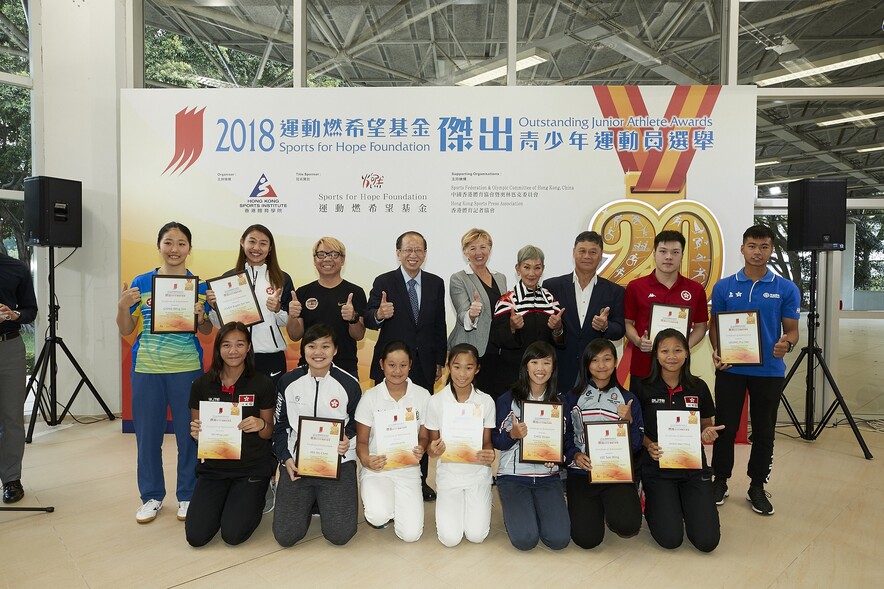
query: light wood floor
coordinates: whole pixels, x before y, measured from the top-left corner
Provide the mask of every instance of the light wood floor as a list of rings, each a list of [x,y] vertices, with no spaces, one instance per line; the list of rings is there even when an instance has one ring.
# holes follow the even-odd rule
[[[284,550],[273,541],[268,515],[250,541],[238,547],[225,546],[218,538],[202,549],[193,549],[184,541],[183,524],[175,519],[174,486],[174,439],[168,435],[164,451],[170,502],[151,525],[137,525],[133,517],[139,503],[135,479],[135,437],[119,434],[119,422],[101,422],[90,425],[64,425],[54,428],[40,427],[34,442],[26,449],[23,480],[27,496],[19,505],[54,505],[55,513],[0,513],[0,586],[12,588],[77,587],[210,587],[214,589],[249,586],[300,587],[320,586],[381,587],[543,586],[561,588],[615,583],[623,587],[884,587],[884,468],[884,435],[863,428],[863,436],[877,459],[866,461],[848,426],[826,430],[817,442],[796,441],[792,427],[782,427],[777,438],[774,471],[769,488],[777,514],[766,519],[752,512],[745,498],[748,446],[737,447],[737,464],[728,501],[721,507],[722,541],[715,553],[701,554],[687,543],[673,552],[659,548],[644,528],[637,538],[623,540],[609,533],[601,547],[587,552],[572,545],[559,553],[540,547],[526,554],[511,547],[506,536],[496,493],[491,536],[482,544],[445,549],[436,538],[432,506],[428,508],[423,539],[411,545],[397,540],[392,530],[374,530],[362,522],[354,539],[344,547],[331,546],[320,536],[316,519],[305,542]],[[884,348],[884,328],[858,321],[842,321],[839,384],[855,414],[869,416],[884,414],[884,393],[881,389]],[[790,397],[803,395],[802,371],[799,386]]]

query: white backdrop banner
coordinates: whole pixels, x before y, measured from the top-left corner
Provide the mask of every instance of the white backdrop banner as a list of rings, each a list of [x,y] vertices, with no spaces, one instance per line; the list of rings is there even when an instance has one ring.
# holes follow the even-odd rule
[[[155,234],[166,221],[177,220],[193,229],[195,250],[187,266],[202,277],[213,277],[233,266],[242,229],[253,223],[265,224],[275,234],[281,263],[298,286],[316,279],[309,248],[322,235],[338,237],[348,248],[344,276],[368,290],[375,276],[396,266],[395,238],[407,229],[421,232],[429,241],[425,269],[446,278],[464,267],[459,238],[469,227],[484,227],[495,238],[490,267],[505,273],[513,284],[516,250],[529,243],[545,250],[546,278],[572,270],[572,239],[582,230],[595,229],[604,236],[606,256],[602,274],[622,284],[649,271],[653,236],[663,228],[681,229],[688,239],[682,273],[711,288],[717,278],[739,267],[737,252],[742,231],[752,223],[754,191],[755,92],[753,87],[633,87],[159,90],[123,90],[121,98],[121,175],[122,281],[159,265]],[[367,368],[374,336],[371,331],[360,349],[360,369]],[[128,389],[127,341],[123,361],[124,392]]]

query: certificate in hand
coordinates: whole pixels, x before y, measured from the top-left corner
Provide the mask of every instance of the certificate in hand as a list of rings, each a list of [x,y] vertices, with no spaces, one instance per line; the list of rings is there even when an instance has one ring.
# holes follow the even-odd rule
[[[214,292],[216,299],[216,310],[222,325],[231,322],[240,322],[248,326],[258,324],[264,321],[248,272],[241,272],[236,274],[214,278],[207,281],[208,288]]]
[[[659,461],[659,468],[678,469],[702,469],[702,446],[700,436],[700,417],[698,411],[666,410],[660,410],[656,412],[658,429],[658,444],[663,452]]]
[[[527,435],[521,440],[519,452],[520,461],[527,463],[559,463],[563,461],[563,412],[561,403],[553,403],[525,401],[522,406],[522,420],[527,426]]]
[[[415,417],[414,411],[381,410],[375,412],[375,418],[372,432],[375,437],[378,455],[386,456],[386,464],[384,470],[396,469],[419,464],[419,460],[415,456],[413,452],[414,447],[418,445],[418,433],[419,425]]]
[[[590,422],[584,423],[587,454],[591,460],[590,483],[610,483],[633,482],[632,454],[627,421],[618,420],[616,421]]]
[[[341,457],[338,451],[338,446],[342,439],[344,425],[343,420],[300,416],[298,423],[295,465],[298,472],[298,476],[338,480],[340,476],[340,469]]]
[[[240,406],[236,403],[224,402],[199,401],[199,416],[201,423],[201,428],[198,438],[198,459],[218,459],[239,460],[241,456],[242,432],[238,427],[242,419]]]
[[[688,339],[691,325],[691,308],[688,306],[684,306],[661,304],[652,304],[651,309],[650,321],[648,330],[649,338],[653,341],[658,333],[664,329],[670,328],[675,329],[684,335]]]
[[[762,365],[761,331],[759,311],[755,310],[733,312],[721,312],[715,315],[718,352],[721,362],[737,366],[751,366]]]
[[[471,403],[444,404],[442,424],[440,428],[440,437],[444,442],[446,448],[440,459],[444,462],[479,463],[476,455],[482,448],[484,425],[481,406]]]
[[[154,274],[152,278],[151,304],[151,319],[150,332],[155,334],[174,333],[196,333],[198,319],[193,309],[198,300],[198,292],[199,278],[195,276],[161,275]]]

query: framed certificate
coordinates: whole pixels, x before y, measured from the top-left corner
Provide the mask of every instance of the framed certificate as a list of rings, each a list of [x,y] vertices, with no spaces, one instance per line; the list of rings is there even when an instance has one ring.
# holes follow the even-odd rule
[[[473,403],[449,403],[444,405],[442,423],[440,429],[440,437],[444,441],[446,449],[440,458],[441,462],[479,463],[476,453],[481,451],[483,443],[484,423],[481,406]]]
[[[375,412],[372,433],[375,438],[378,455],[385,455],[387,460],[383,470],[391,470],[419,464],[419,460],[415,456],[413,452],[414,447],[418,445],[418,434],[419,426],[414,411],[380,410]]]
[[[691,324],[691,307],[687,306],[660,304],[651,304],[651,310],[649,328],[648,327],[649,338],[653,341],[658,333],[663,330],[669,328],[674,329],[684,334],[687,339],[689,336]]]
[[[195,276],[162,275],[154,274],[152,278],[151,297],[151,321],[150,332],[155,334],[176,333],[196,333],[198,324],[198,318],[193,309],[198,300],[198,292],[199,278]]]
[[[519,457],[522,462],[529,463],[559,463],[563,461],[563,409],[561,403],[526,401],[522,405],[522,420],[527,426],[527,434],[521,441],[519,449]]]
[[[241,456],[242,432],[238,427],[242,420],[241,409],[237,403],[200,401],[199,408],[201,427],[198,438],[198,459],[218,459],[239,460]]]
[[[663,452],[659,461],[659,468],[664,469],[702,469],[702,451],[700,421],[699,411],[669,410],[659,410],[656,412],[658,433],[658,444]]]
[[[338,480],[340,476],[341,457],[338,451],[338,445],[343,440],[344,420],[300,416],[298,423],[298,433],[295,448],[296,455],[295,465],[298,472],[298,476]]]
[[[584,422],[586,446],[586,452],[592,462],[592,469],[589,474],[591,483],[621,483],[634,481],[633,474],[632,453],[628,426],[628,422],[621,420],[614,421],[590,422]]]
[[[723,363],[739,366],[755,366],[763,364],[761,337],[760,316],[758,310],[748,310],[733,312],[720,312],[715,315],[718,353]]]
[[[248,326],[262,323],[264,319],[248,273],[246,271],[207,280],[207,287],[214,292],[216,299],[216,311],[222,325],[231,322],[240,322]]]

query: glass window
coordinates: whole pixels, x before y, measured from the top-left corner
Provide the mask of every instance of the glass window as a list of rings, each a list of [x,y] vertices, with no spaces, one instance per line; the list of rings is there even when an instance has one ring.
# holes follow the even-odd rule
[[[854,258],[852,288],[851,296],[845,296],[845,309],[861,311],[884,310],[884,209],[849,210],[848,223],[853,225],[855,230],[853,244],[855,254]],[[850,286],[850,279],[844,281]]]
[[[22,2],[0,2],[0,72],[25,76],[29,75],[29,62],[28,55],[29,33]]]

